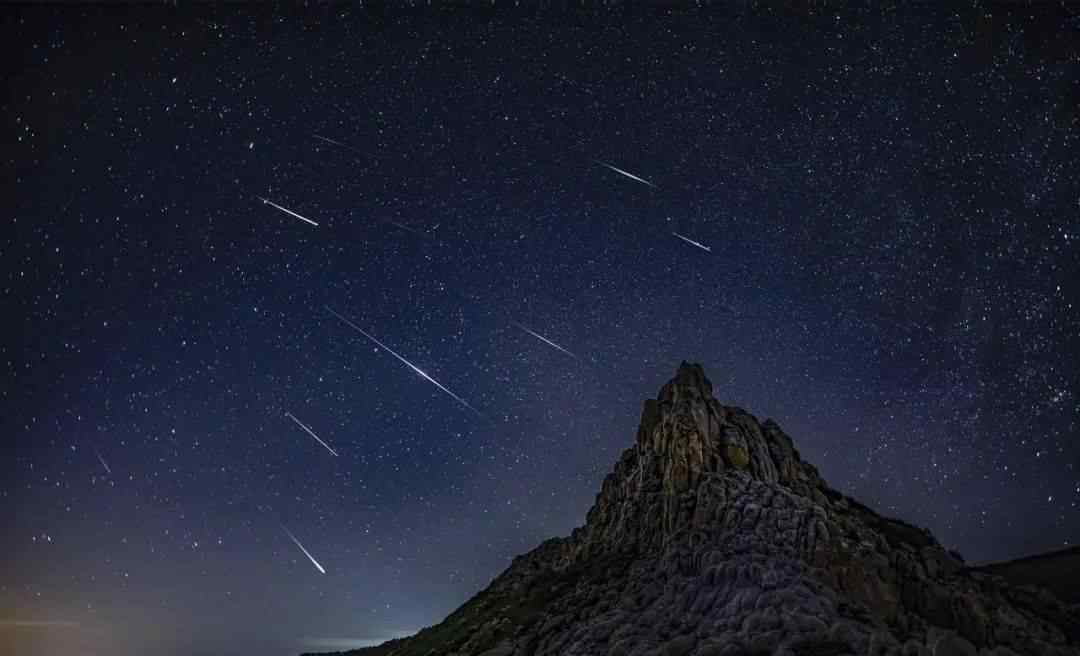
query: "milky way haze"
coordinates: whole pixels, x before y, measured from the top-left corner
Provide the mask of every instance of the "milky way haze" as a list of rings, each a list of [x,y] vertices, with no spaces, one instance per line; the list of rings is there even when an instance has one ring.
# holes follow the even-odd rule
[[[0,472],[0,650],[25,654],[284,654],[359,646],[432,624],[482,587],[516,555],[581,523],[606,471],[633,439],[640,405],[684,358],[705,364],[719,400],[777,420],[832,485],[883,512],[929,528],[970,561],[1002,560],[1080,541],[1080,183],[1080,11],[1047,5],[1037,7],[851,14],[666,10],[534,15],[501,11],[382,12],[323,7],[303,15],[199,8],[4,8],[1,181],[7,212],[0,256],[3,468]]]

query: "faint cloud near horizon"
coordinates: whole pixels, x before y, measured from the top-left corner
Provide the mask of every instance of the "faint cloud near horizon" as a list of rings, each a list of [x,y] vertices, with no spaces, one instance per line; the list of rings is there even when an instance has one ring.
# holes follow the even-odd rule
[[[75,621],[55,620],[24,620],[0,619],[0,628],[32,628],[51,629],[55,628],[76,629],[80,627],[80,623]]]
[[[404,630],[381,636],[366,638],[309,637],[305,637],[300,641],[304,646],[337,649],[355,649],[376,646],[390,640],[407,637],[414,634],[416,630]]]

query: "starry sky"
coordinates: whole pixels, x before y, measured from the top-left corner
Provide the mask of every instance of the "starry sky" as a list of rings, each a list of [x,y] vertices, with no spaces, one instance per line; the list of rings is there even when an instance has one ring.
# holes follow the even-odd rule
[[[4,8],[0,154],[5,226],[0,243],[0,435],[0,654],[285,654],[363,646],[437,622],[501,571],[513,556],[580,524],[606,472],[634,437],[642,399],[652,397],[684,359],[703,363],[720,401],[778,421],[832,485],[885,513],[927,527],[974,563],[1071,546],[1080,540],[1080,10],[1045,3],[938,12],[930,6],[853,13],[752,9],[527,12],[507,9],[381,10],[327,6],[292,12],[231,8]]]

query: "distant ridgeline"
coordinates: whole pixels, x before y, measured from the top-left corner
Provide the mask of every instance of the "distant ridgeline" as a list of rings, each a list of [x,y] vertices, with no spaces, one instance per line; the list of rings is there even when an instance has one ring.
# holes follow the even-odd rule
[[[634,445],[625,451],[606,478],[584,525],[565,538],[550,539],[516,560],[497,579],[439,624],[406,638],[347,653],[368,656],[474,655],[493,656],[749,656],[758,655],[799,656],[885,655],[908,656],[1080,656],[1080,613],[1076,606],[1080,565],[1078,550],[985,567],[968,568],[925,530],[885,517],[830,488],[776,423],[718,403],[700,365],[683,363],[655,400],[646,400]]]
[[[972,568],[972,571],[999,576],[1004,578],[1015,585],[1032,585],[1046,588],[1055,594],[1061,600],[1073,605],[1080,604],[1080,547],[1073,548],[1022,558],[1007,562],[990,564]]]

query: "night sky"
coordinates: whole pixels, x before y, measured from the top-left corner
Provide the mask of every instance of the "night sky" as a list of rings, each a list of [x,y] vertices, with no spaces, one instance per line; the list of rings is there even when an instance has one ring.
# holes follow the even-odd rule
[[[437,622],[528,549],[579,524],[620,451],[632,444],[641,407],[686,359],[703,363],[720,401],[778,421],[833,486],[883,512],[926,527],[972,562],[1010,558],[1080,543],[1080,9],[1045,4],[936,13],[932,6],[854,14],[757,10],[528,13],[478,10],[385,12],[324,6],[300,14],[248,8],[0,8],[3,231],[0,241],[0,431],[0,654],[270,655],[361,646]]]

